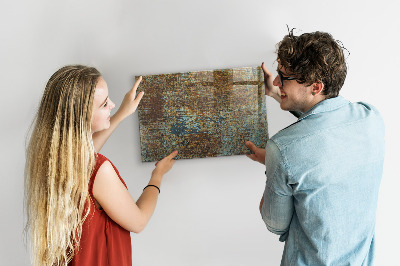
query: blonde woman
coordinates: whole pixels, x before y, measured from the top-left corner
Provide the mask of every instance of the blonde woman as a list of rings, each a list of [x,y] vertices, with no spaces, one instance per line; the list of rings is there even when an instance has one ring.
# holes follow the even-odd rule
[[[110,119],[110,112],[116,106],[110,99],[106,82],[95,68],[77,65],[62,67],[52,75],[46,86],[35,121],[27,152],[25,185],[27,218],[27,229],[30,235],[33,265],[132,265],[130,232],[139,233],[144,229],[155,209],[163,176],[170,170],[174,163],[175,151],[157,163],[149,182],[136,202],[132,198],[114,165],[105,157],[98,153],[119,123],[134,112],[143,96],[143,92],[135,96],[141,77],[126,95],[118,111]]]

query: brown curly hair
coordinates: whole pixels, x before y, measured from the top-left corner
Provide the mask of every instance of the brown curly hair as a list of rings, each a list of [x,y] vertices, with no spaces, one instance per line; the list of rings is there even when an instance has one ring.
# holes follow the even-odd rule
[[[321,82],[325,85],[322,93],[328,98],[332,98],[338,96],[339,92],[343,85],[347,74],[347,68],[343,51],[346,50],[339,41],[336,41],[329,33],[321,32],[305,33],[299,36],[295,36],[292,29],[277,45],[277,60],[285,69],[287,73],[296,77],[298,82],[302,84],[304,83],[308,86],[316,82]]]

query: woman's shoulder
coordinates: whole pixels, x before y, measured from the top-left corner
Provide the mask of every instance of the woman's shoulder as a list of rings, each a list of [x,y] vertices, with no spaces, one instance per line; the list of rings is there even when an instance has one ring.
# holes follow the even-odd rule
[[[105,161],[109,161],[109,159],[105,156],[99,153],[95,153],[96,163],[96,164],[99,163],[103,163]]]
[[[119,179],[124,185],[126,188],[126,185],[124,181],[121,177],[118,170],[114,164],[106,157],[103,155],[99,153],[97,153],[96,156],[96,170],[94,174],[97,175],[113,176],[117,176]]]
[[[97,175],[117,175],[117,174],[114,167],[110,161],[108,160],[104,160],[102,164],[99,167],[98,172],[97,170]]]
[[[91,177],[89,183],[89,192],[91,193],[93,190],[93,186],[98,175],[103,172],[109,172],[113,170],[113,167],[111,163],[108,159],[108,158],[103,155],[99,153],[95,153],[95,164],[92,171]]]

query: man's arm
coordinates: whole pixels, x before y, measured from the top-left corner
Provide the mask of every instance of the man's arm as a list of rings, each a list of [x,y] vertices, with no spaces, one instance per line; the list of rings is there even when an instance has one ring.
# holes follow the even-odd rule
[[[124,119],[133,113],[134,113],[138,106],[141,99],[142,99],[144,92],[139,93],[136,97],[136,91],[142,79],[141,76],[135,83],[131,90],[126,94],[120,107],[116,113],[111,117],[110,122],[110,128],[94,133],[92,136],[94,148],[96,152],[99,152],[107,140],[113,132]]]
[[[281,100],[281,95],[279,87],[273,85],[274,77],[273,75],[268,69],[265,65],[263,61],[261,67],[264,73],[264,79],[265,91],[265,95],[267,95],[273,98],[279,103],[281,103],[282,99]]]
[[[294,210],[292,189],[288,184],[288,174],[283,161],[284,161],[280,151],[273,140],[269,140],[266,146],[266,171],[267,179],[264,194],[260,203],[260,211],[262,218],[266,225],[269,231],[279,235],[283,235],[288,231]],[[281,241],[285,241],[285,237],[281,237]]]
[[[291,188],[287,184],[288,175],[283,163],[282,165],[283,159],[278,148],[272,140],[269,140],[266,145],[266,149],[262,149],[255,146],[252,142],[248,141],[244,144],[251,150],[252,154],[245,155],[253,160],[266,165],[266,170],[267,180],[265,190],[262,198],[261,199],[259,207],[261,215],[268,229],[275,234],[282,235],[287,232],[290,224],[294,209],[292,193]],[[285,236],[279,240],[285,241]]]

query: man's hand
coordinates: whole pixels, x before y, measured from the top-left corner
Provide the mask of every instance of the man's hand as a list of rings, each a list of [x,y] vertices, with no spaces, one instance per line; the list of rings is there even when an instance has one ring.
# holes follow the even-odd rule
[[[262,164],[265,164],[265,160],[266,150],[264,149],[259,148],[255,146],[256,145],[251,142],[252,141],[248,141],[244,144],[255,154],[246,154],[246,156],[253,160],[258,162]]]
[[[280,103],[281,101],[281,96],[279,87],[273,85],[274,77],[270,71],[268,70],[263,62],[261,66],[264,73],[265,94],[275,99]]]

